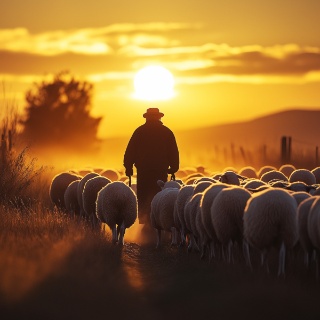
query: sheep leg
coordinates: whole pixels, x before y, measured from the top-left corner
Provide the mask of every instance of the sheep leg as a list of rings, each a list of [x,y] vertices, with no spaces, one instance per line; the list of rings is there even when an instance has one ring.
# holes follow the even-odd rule
[[[267,258],[267,251],[265,250],[264,249],[261,253],[261,267],[265,267],[263,266],[266,265],[266,270],[269,275],[269,273],[270,272]]]
[[[123,221],[120,227],[119,235],[119,239],[118,244],[122,245],[124,244],[124,240],[125,228],[124,222]]]
[[[112,228],[112,243],[114,243],[114,244],[118,241],[117,232],[117,227],[115,224]]]
[[[177,246],[177,231],[175,227],[172,227],[171,230],[171,247],[173,246]]]
[[[209,260],[211,260],[211,259],[216,257],[215,250],[215,246],[213,241],[210,241],[209,244]]]
[[[234,263],[233,250],[233,242],[230,240],[228,244],[227,251],[228,249],[228,263],[232,263],[230,262]]]
[[[157,241],[156,248],[159,248],[160,247],[161,239],[161,230],[160,229],[156,229],[157,231]]]
[[[191,241],[192,243],[192,247],[195,251],[200,252],[199,246],[198,245],[196,239],[193,234],[190,235],[192,241]]]
[[[278,273],[278,277],[283,274],[284,276],[285,274],[285,263],[286,249],[285,244],[282,242],[280,249],[279,256],[279,262]]]
[[[243,244],[243,253],[245,260],[247,266],[252,270],[252,267],[250,255],[249,245],[244,239]]]
[[[305,252],[304,255],[304,264],[307,269],[309,268],[309,252]]]
[[[183,246],[187,245],[186,244],[186,240],[185,231],[183,227],[182,227],[180,231],[181,240],[180,247]]]

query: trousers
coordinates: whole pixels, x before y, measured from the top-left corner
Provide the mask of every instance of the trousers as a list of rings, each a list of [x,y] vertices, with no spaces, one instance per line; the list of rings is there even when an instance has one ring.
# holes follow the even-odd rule
[[[165,182],[167,181],[168,176],[166,171],[150,170],[141,171],[137,170],[137,188],[138,210],[138,216],[139,224],[150,224],[151,201],[156,194],[162,189],[158,186],[157,181],[161,180]]]

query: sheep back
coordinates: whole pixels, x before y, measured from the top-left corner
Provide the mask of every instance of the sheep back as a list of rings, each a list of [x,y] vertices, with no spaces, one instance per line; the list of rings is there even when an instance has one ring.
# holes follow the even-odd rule
[[[87,216],[91,216],[94,215],[95,217],[97,195],[100,190],[109,183],[111,183],[111,180],[103,176],[97,176],[88,180],[85,184],[83,190],[82,196],[83,204],[83,208]]]
[[[260,250],[269,249],[270,247],[277,246],[282,242],[288,247],[293,247],[298,240],[298,231],[296,217],[297,204],[295,199],[285,190],[278,188],[270,188],[257,193],[254,193],[247,203],[244,213],[243,221],[244,223],[244,237],[250,245]]]
[[[251,193],[247,190],[241,187],[229,187],[231,188],[226,188],[220,191],[215,198],[210,209],[212,224],[218,239],[221,243],[227,245],[230,240],[240,242],[242,241],[243,227],[243,216],[245,207],[248,200],[251,196]]]
[[[64,194],[64,201],[66,209],[69,212],[78,215],[80,214],[80,206],[78,202],[77,192],[77,188],[80,180],[75,180],[69,184]]]
[[[82,177],[77,174],[68,172],[63,172],[54,176],[51,182],[49,190],[49,195],[52,202],[56,206],[61,209],[65,209],[64,194],[67,188],[70,183],[76,180],[80,180],[81,178]]]
[[[120,226],[123,222],[125,228],[129,228],[135,221],[137,217],[137,198],[135,194],[132,189],[123,182],[119,181],[116,181],[109,183],[98,192],[96,204],[96,214],[99,219],[104,222],[112,229],[116,225]]]

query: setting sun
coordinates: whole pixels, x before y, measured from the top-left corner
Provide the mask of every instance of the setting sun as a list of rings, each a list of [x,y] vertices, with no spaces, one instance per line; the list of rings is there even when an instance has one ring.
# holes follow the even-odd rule
[[[164,100],[168,100],[174,96],[174,78],[171,72],[167,69],[161,66],[148,66],[143,68],[137,72],[134,78],[134,87],[135,91],[134,96],[137,99],[151,101]]]

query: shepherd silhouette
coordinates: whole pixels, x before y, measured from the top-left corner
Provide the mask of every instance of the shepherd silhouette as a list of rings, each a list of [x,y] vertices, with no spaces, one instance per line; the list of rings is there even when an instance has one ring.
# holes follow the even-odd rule
[[[150,220],[151,202],[155,194],[161,190],[157,183],[158,180],[167,181],[169,174],[173,175],[179,168],[179,152],[175,137],[172,131],[162,123],[160,119],[165,115],[160,112],[158,108],[150,108],[142,115],[146,120],[145,124],[138,127],[132,135],[125,151],[123,164],[124,164],[126,176],[130,178],[133,174],[133,166],[136,166],[137,176],[137,188],[138,210],[138,216],[139,224],[144,224],[143,231],[143,235],[147,235],[151,228]]]

